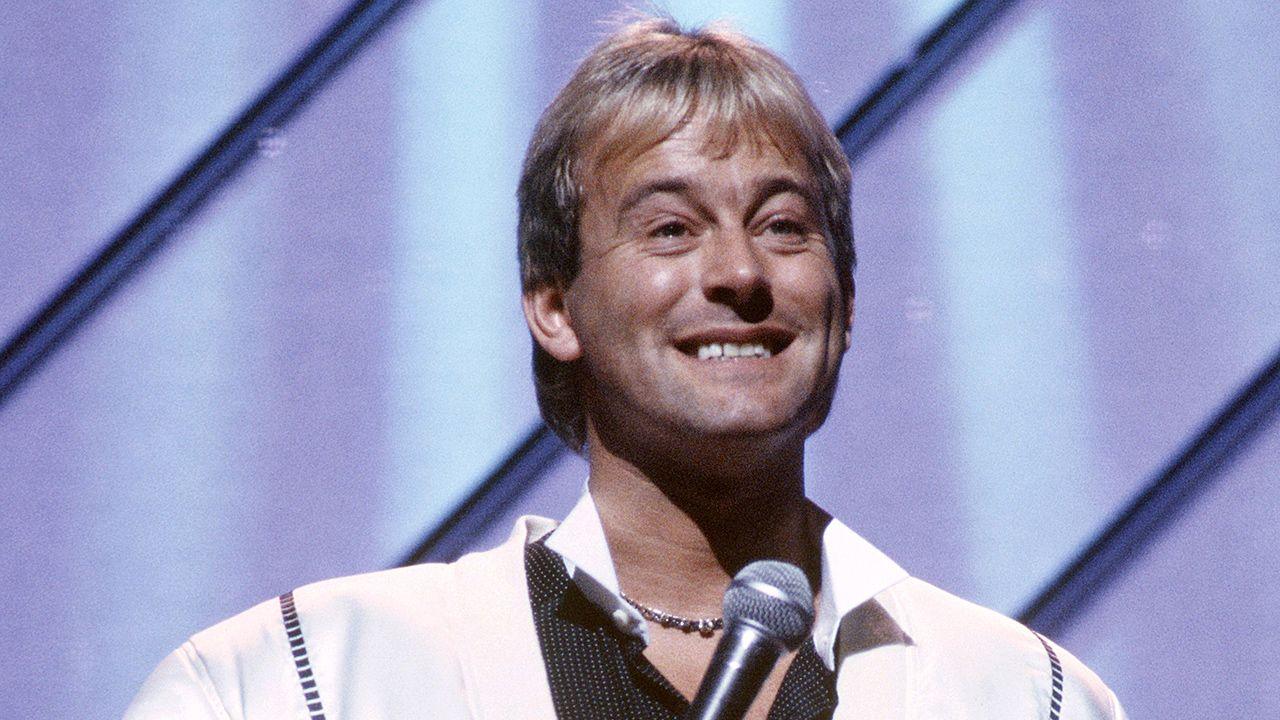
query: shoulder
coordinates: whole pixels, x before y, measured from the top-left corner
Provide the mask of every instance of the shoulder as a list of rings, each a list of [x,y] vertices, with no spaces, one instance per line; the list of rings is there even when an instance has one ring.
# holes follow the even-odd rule
[[[900,625],[920,659],[917,666],[923,681],[943,694],[952,693],[1003,707],[1016,703],[1035,708],[1037,717],[1071,720],[1124,718],[1112,693],[1093,671],[1055,643],[1014,620],[992,610],[957,597],[920,580],[911,577],[878,595],[877,599]]]
[[[143,686],[126,715],[127,720],[148,720],[171,717],[203,718],[305,717],[303,683],[314,679],[326,704],[334,700],[324,696],[372,674],[398,674],[401,665],[392,659],[405,657],[411,643],[415,668],[436,677],[449,675],[451,665],[443,655],[449,644],[447,614],[438,607],[452,571],[448,565],[425,565],[321,581],[266,601],[195,634],[161,662]]]
[[[468,590],[458,586],[456,564],[424,564],[414,566],[328,579],[302,586],[282,596],[269,599],[250,609],[193,635],[188,642],[207,662],[222,665],[236,665],[265,654],[292,653],[284,629],[290,613],[295,617],[307,646],[331,646],[355,636],[392,640],[408,634],[429,638],[447,625],[445,618],[452,612],[456,594]],[[493,550],[479,555],[490,556],[499,551]]]
[[[528,599],[523,583],[523,540],[514,534],[506,543],[492,550],[470,554],[450,564],[427,564],[323,580],[271,599],[195,634],[163,661],[143,687],[127,716],[132,720],[175,716],[174,708],[202,708],[202,713],[184,712],[177,716],[198,718],[291,717],[304,710],[302,684],[311,678],[318,682],[322,699],[325,691],[347,694],[402,681],[426,696],[455,694],[459,685],[457,653],[462,644],[458,634],[489,606],[515,607]]]

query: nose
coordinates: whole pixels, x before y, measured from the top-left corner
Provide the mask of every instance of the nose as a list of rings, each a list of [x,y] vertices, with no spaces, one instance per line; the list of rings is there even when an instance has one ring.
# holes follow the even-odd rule
[[[765,262],[751,236],[745,231],[723,233],[712,242],[704,245],[702,281],[704,295],[709,302],[729,307],[745,322],[761,322],[772,312],[773,303]]]

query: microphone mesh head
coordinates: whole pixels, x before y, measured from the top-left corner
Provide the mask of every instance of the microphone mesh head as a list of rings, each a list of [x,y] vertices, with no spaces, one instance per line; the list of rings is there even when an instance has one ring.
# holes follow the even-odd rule
[[[726,626],[745,619],[761,627],[790,650],[795,650],[809,635],[813,621],[813,595],[807,577],[797,566],[773,559],[751,562],[736,575],[725,594],[724,603],[724,614]]]

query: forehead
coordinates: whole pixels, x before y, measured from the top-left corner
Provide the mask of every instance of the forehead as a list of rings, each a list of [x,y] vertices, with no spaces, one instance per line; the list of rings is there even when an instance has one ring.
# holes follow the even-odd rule
[[[789,138],[779,138],[780,133],[763,127],[732,125],[702,116],[698,116],[661,134],[640,132],[628,134],[614,131],[590,144],[583,154],[583,164],[587,171],[584,184],[586,198],[619,191],[652,175],[669,175],[694,179],[712,172],[715,178],[728,171],[755,175],[785,177],[813,194],[817,189],[816,179],[803,154]]]

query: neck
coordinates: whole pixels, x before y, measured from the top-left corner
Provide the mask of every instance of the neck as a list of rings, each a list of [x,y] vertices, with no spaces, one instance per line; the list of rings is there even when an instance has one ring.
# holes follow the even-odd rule
[[[781,559],[803,568],[815,590],[820,580],[820,539],[826,518],[803,497],[803,448],[751,458],[752,462],[724,462],[724,453],[713,453],[721,462],[698,466],[694,462],[672,463],[668,447],[663,464],[645,462],[642,455],[622,455],[593,435],[588,447],[590,490],[596,503],[622,590],[640,602],[686,617],[719,616],[725,586],[741,567],[756,559]]]

